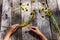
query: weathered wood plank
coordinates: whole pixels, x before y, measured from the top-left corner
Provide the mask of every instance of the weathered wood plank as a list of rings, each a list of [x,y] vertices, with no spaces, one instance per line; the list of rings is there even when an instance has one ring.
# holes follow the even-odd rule
[[[38,27],[40,27],[41,30],[48,38],[51,38],[51,30],[50,29],[49,21],[44,18],[41,17],[41,14],[43,14],[44,12],[41,13],[40,15],[39,14],[37,15],[37,24],[39,24],[37,25]],[[38,7],[38,0],[34,3],[31,4],[32,5],[32,9],[35,9],[37,12],[38,13],[38,9],[39,7]],[[39,17],[41,17],[41,19],[39,20]],[[42,22],[44,22],[44,24],[42,25]],[[47,23],[45,26],[45,21]],[[42,6],[41,4],[40,6]],[[42,26],[44,26],[43,28]],[[48,28],[47,30],[46,28]],[[30,40],[30,37],[29,40]],[[43,29],[45,29],[43,30]],[[26,1],[26,0],[25,0]],[[39,15],[39,16],[38,15]],[[25,18],[25,17],[24,17]],[[26,19],[25,19],[26,20]],[[41,20],[41,21],[40,21]],[[43,21],[42,20],[43,20]],[[39,22],[40,22],[40,23]],[[32,24],[33,25],[33,24]],[[41,24],[41,25],[40,25]],[[47,24],[48,24],[48,25]],[[39,25],[39,26],[38,25]],[[49,27],[48,27],[49,26]],[[26,29],[25,29],[26,30]],[[33,33],[32,34],[33,34]],[[47,34],[46,33],[47,33]],[[27,34],[26,35],[27,35]]]
[[[50,0],[49,1],[47,0],[47,4],[52,11],[54,15],[55,13],[56,19],[58,16],[58,9],[59,11],[58,4],[58,0],[52,0],[54,1]],[[57,40],[57,37],[56,30],[52,24],[53,23],[49,23],[51,24],[51,28],[52,36],[52,40]]]
[[[15,8],[13,9],[16,11],[12,12],[12,19],[10,20],[12,20],[11,24],[18,24],[16,23],[21,24],[22,23],[22,19],[20,7],[17,7],[21,4],[19,4],[20,0],[13,0],[13,6],[12,4],[13,7],[11,8]],[[22,29],[21,28],[19,29],[12,35],[11,40],[22,40]],[[18,11],[17,13],[15,12]],[[13,11],[13,10],[12,10],[12,11]]]
[[[23,22],[27,21],[29,19],[31,10],[31,0],[22,0],[24,6],[24,10],[22,10],[22,12]],[[22,39],[25,40],[35,40],[33,39],[37,40],[29,33],[29,29],[27,28],[22,28]],[[28,9],[28,11],[25,10],[26,6]],[[29,4],[29,6],[26,5]],[[32,25],[30,24],[29,24],[30,26]]]
[[[1,37],[1,22],[2,10],[2,0],[0,0],[0,40],[2,40]]]
[[[60,0],[57,0],[58,8],[60,11]]]
[[[4,34],[5,34],[4,31],[5,33],[7,29],[10,25],[11,21],[11,8],[9,4],[8,0],[3,0],[3,2],[2,7],[3,5],[2,10],[2,15],[1,26],[1,39],[3,40]],[[7,16],[7,17],[6,18],[6,16]]]
[[[34,33],[30,33],[28,32],[29,30],[28,28],[22,28],[22,33],[23,33],[23,40],[38,40],[35,37],[37,36],[34,37],[33,35]],[[31,6],[32,5],[30,0],[27,1],[27,0],[25,0],[25,1],[23,0],[22,1],[24,1],[23,3],[25,2],[25,6],[27,6],[27,3],[29,3],[29,5],[28,8],[29,10],[27,12],[24,10],[25,15],[23,14],[24,15],[24,20],[26,20],[29,19],[29,16],[26,15],[30,15],[31,10],[32,11],[33,8],[34,8],[34,6],[33,7]],[[25,31],[27,31],[27,33]],[[36,5],[37,8],[37,5]],[[35,3],[35,4],[37,4]],[[26,2],[25,1],[26,1]],[[32,7],[32,8],[31,7]],[[23,12],[22,13],[23,13]],[[27,17],[27,18],[26,18]],[[33,25],[33,24],[32,25]],[[34,24],[35,25],[35,24]],[[31,25],[30,26],[31,26]],[[32,35],[31,35],[32,34]]]
[[[37,14],[36,14],[36,17],[35,20],[31,24],[29,24],[29,26],[37,26],[42,32],[50,40],[52,38],[52,35],[53,35],[53,39],[55,35],[53,35],[55,32],[53,34],[51,34],[51,30],[50,30],[50,23],[49,23],[49,20],[46,19],[45,15],[43,19],[42,16],[40,15],[45,14],[44,12],[39,13],[38,11],[39,8],[43,7],[41,3],[43,0],[38,0],[35,3],[32,3],[31,0],[21,0],[23,4],[24,10],[22,10],[21,9],[18,11],[18,14],[14,13],[14,12],[11,12],[12,10],[11,10],[11,6],[10,3],[8,2],[8,0],[3,0],[3,13],[2,14],[3,16],[2,16],[2,22],[1,22],[1,33],[2,33],[2,38],[6,32],[5,30],[7,30],[7,29],[11,25],[16,23],[22,23],[28,20],[30,16],[30,12],[32,11],[32,9],[35,9],[36,10]],[[34,33],[31,33],[28,28],[22,28],[22,29],[19,29],[12,35],[11,40],[39,40],[39,38],[37,38],[37,36]],[[49,0],[48,1],[47,0],[44,0],[45,3],[47,1],[48,2],[48,6],[51,8],[51,10],[53,10],[53,13],[54,11],[56,12],[56,8],[57,8],[57,3],[56,3],[56,0],[53,0],[53,1]],[[13,2],[12,3],[13,3],[13,6],[12,7],[15,7],[16,10],[16,7],[20,4],[18,4],[20,2],[20,0],[17,0],[15,1],[15,0],[12,0]],[[28,11],[25,10],[25,7],[28,7],[29,10]],[[8,15],[8,18],[6,19],[6,16],[5,16],[6,14]],[[27,6],[27,3],[29,3],[29,6]],[[17,16],[15,18],[13,18],[15,15]],[[53,32],[54,30],[52,31]],[[53,2],[55,2],[53,3]],[[54,6],[54,8],[53,7]],[[6,13],[6,12],[8,12]],[[20,15],[20,14],[22,14]],[[17,20],[17,19],[19,19]],[[53,29],[53,27],[52,28]],[[12,18],[11,18],[12,17]],[[3,25],[4,24],[4,25]]]
[[[1,31],[6,30],[6,29],[4,28],[9,27],[11,19],[11,11],[10,6],[7,0],[4,0],[3,2],[3,6],[5,6],[1,9],[3,9],[2,12],[2,16],[1,27]],[[6,17],[7,15],[7,19]],[[4,24],[4,25],[3,26],[3,24]]]
[[[46,14],[43,12],[40,13],[38,12],[39,13],[37,19],[38,17],[38,23],[37,21],[38,26],[45,36],[50,40],[51,40],[52,35],[51,34],[50,25],[49,18],[45,17],[47,16],[42,17],[42,15]],[[46,4],[43,6],[41,3],[44,1],[46,3],[46,0],[38,0],[39,2],[39,8],[46,7],[47,4]],[[39,18],[40,16],[40,20]],[[48,20],[47,21],[47,19],[48,19]]]

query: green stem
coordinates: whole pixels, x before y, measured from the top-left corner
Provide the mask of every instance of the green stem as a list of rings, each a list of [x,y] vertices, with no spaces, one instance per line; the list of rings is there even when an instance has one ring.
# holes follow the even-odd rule
[[[35,12],[33,10],[31,13],[32,17],[27,21],[21,24],[19,24],[19,27],[24,27],[31,23],[34,19],[35,17]]]
[[[54,15],[51,15],[50,18],[50,20],[53,24],[58,33],[60,34],[60,30],[58,26],[58,23]]]

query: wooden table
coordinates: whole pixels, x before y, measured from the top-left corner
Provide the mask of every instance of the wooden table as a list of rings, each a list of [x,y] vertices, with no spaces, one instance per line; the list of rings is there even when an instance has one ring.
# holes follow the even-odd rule
[[[46,13],[43,12],[39,13],[38,9],[42,7],[44,7],[41,3],[43,0],[36,0],[36,2],[32,3],[32,0],[3,0],[3,6],[2,11],[2,15],[1,28],[1,33],[2,37],[1,35],[2,39],[3,40],[3,38],[5,34],[8,27],[13,24],[20,23],[20,24],[28,20],[30,16],[30,11],[31,13],[32,9],[35,9],[37,13],[35,17],[35,20],[27,26],[35,26],[39,28],[42,32],[48,39],[49,40],[56,40],[57,38],[57,34],[56,36],[55,30],[53,26],[49,21],[49,18],[45,17],[46,16],[42,17],[42,15]],[[35,33],[31,32],[30,32],[28,28],[19,28],[11,37],[10,39],[13,40],[41,40],[39,38]],[[55,0],[50,1],[52,0],[44,0],[44,2],[48,4],[47,5],[51,8],[52,12],[56,14],[57,13],[58,13],[56,16],[60,15],[59,13],[59,10],[57,8],[57,4],[56,0],[54,1]],[[21,10],[21,7],[17,13],[12,12],[14,9],[15,8],[16,12],[17,10],[16,9],[19,9],[15,7],[18,7],[19,6],[19,2],[21,1],[24,8],[24,10]],[[27,6],[29,10],[27,12],[25,9]],[[29,6],[26,5],[29,3]],[[7,16],[7,17],[6,18],[6,16]],[[17,17],[14,17],[15,16]],[[48,20],[47,21],[47,19],[48,19]],[[58,11],[57,11],[57,10],[58,10]]]

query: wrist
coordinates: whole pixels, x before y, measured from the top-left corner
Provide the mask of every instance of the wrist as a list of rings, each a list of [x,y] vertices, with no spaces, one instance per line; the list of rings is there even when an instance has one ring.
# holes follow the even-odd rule
[[[11,33],[12,32],[8,32],[7,31],[6,36],[10,37]]]
[[[5,36],[4,39],[4,40],[8,40],[10,37],[12,33],[13,32],[8,31]]]
[[[7,33],[4,38],[4,40],[8,40],[10,37],[10,33]]]
[[[43,37],[43,34],[41,33],[40,32],[39,37]]]
[[[40,36],[44,35],[40,32],[37,34]]]
[[[47,38],[42,34],[40,34],[39,37],[43,40],[47,40]]]

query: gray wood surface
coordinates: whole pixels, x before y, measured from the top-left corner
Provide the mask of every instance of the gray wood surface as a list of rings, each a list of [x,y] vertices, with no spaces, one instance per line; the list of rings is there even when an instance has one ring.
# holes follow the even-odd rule
[[[3,8],[2,8],[2,21],[1,21],[1,40],[3,40],[3,38],[6,33],[7,28],[10,27],[10,25],[12,25],[17,23],[20,23],[20,24],[28,20],[30,16],[30,13],[32,11],[32,9],[35,9],[36,10],[37,14],[36,13],[35,20],[27,26],[35,26],[38,27],[42,32],[48,38],[48,40],[57,40],[57,35],[56,36],[55,30],[52,24],[50,24],[50,22],[49,22],[49,17],[47,21],[47,18],[44,16],[44,18],[42,18],[42,15],[46,13],[42,12],[41,13],[38,12],[38,9],[42,7],[45,7],[41,3],[43,1],[48,4],[47,5],[51,8],[52,12],[56,14],[57,19],[59,19],[58,21],[60,21],[60,18],[59,17],[60,17],[60,14],[59,14],[60,13],[60,6],[56,6],[59,5],[59,0],[56,1],[56,0],[36,0],[36,2],[33,3],[31,2],[32,0],[21,0],[22,4],[24,8],[24,10],[21,10],[21,8],[15,8],[19,6],[19,2],[20,2],[20,0],[3,0]],[[11,40],[40,40],[39,37],[34,33],[30,31],[30,32],[28,28],[20,28],[11,36],[11,38],[10,38]],[[14,7],[14,10],[16,10],[17,11],[18,10],[18,12],[16,13],[15,12],[12,12]],[[28,7],[28,11],[25,10],[26,7]],[[27,6],[27,3],[29,3],[29,6]],[[6,14],[8,18],[6,18]],[[57,7],[59,10],[57,10]],[[14,17],[14,16],[16,16]],[[3,25],[3,24],[5,24]],[[58,3],[57,3],[58,2]],[[19,10],[18,9],[19,9]],[[59,24],[60,25],[60,24]]]

